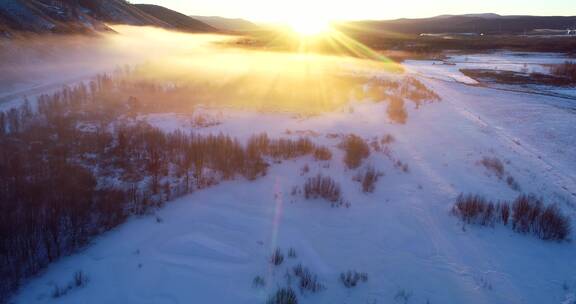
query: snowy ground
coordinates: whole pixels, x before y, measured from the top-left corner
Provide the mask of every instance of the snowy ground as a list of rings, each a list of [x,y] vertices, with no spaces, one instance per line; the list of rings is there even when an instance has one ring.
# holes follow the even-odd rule
[[[230,181],[176,200],[152,216],[136,218],[98,239],[82,253],[63,259],[22,289],[14,299],[14,303],[265,303],[267,297],[280,286],[286,286],[284,275],[288,267],[301,263],[317,274],[327,289],[316,294],[298,295],[301,303],[570,303],[576,292],[576,246],[574,242],[555,243],[517,234],[503,227],[489,228],[463,225],[448,212],[460,192],[482,194],[493,199],[513,199],[519,193],[477,164],[483,156],[497,157],[506,163],[506,171],[516,179],[524,193],[534,193],[558,204],[573,220],[576,216],[576,131],[576,114],[567,107],[557,106],[573,100],[466,85],[445,70],[428,62],[408,62],[408,69],[440,95],[443,101],[415,109],[412,103],[407,103],[409,117],[406,125],[395,124],[387,119],[385,103],[355,102],[343,111],[307,118],[299,118],[283,113],[256,113],[233,110],[205,110],[221,124],[197,130],[206,133],[225,133],[244,139],[255,133],[267,132],[271,137],[309,135],[315,142],[329,146],[335,155],[330,162],[317,162],[309,157],[274,165],[267,176],[252,182],[242,180]],[[345,134],[354,133],[367,139],[392,134],[397,140],[390,145],[394,157],[409,165],[409,172],[398,170],[386,155],[374,151],[367,162],[386,174],[378,181],[374,194],[364,194],[352,178],[357,172],[344,169],[337,139],[327,135],[332,133]],[[324,201],[307,201],[291,194],[292,186],[302,186],[306,178],[320,172],[341,182],[344,197],[352,204],[350,208],[332,208]],[[177,128],[189,130],[191,118],[175,114],[158,114],[140,118],[169,131]],[[66,285],[79,269],[89,276],[88,285],[56,300],[51,297],[54,284]],[[368,272],[369,282],[352,289],[343,288],[338,274],[349,269]],[[275,247],[296,249],[297,257],[275,267],[268,262],[270,254]],[[259,274],[268,282],[264,288],[252,288],[252,281]],[[310,165],[310,172],[302,176],[301,167]]]
[[[460,72],[461,69],[475,69],[501,71],[509,71],[529,74],[536,73],[549,74],[553,65],[561,64],[565,62],[575,60],[568,58],[563,54],[551,53],[531,53],[509,52],[501,52],[478,54],[465,54],[449,55],[444,61],[434,60],[408,60],[404,63],[408,70],[412,72],[428,78],[432,78],[447,81],[454,81],[471,85],[479,85],[478,81],[467,76]],[[551,96],[571,98],[576,101],[576,87],[560,87],[529,85],[507,85],[487,84],[482,85],[504,90],[524,92],[541,94]],[[576,103],[572,101],[572,109]]]

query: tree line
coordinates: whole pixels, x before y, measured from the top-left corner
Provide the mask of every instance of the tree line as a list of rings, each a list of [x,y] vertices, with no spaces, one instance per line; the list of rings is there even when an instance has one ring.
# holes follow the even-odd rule
[[[5,302],[25,281],[59,258],[73,253],[89,243],[92,238],[121,224],[132,214],[144,214],[173,198],[227,180],[241,177],[251,180],[266,174],[270,161],[310,155],[323,147],[318,147],[307,138],[289,139],[271,139],[265,134],[255,135],[245,144],[227,135],[200,135],[179,130],[167,133],[144,122],[123,119],[138,112],[139,98],[129,96],[123,100],[120,92],[128,85],[123,78],[101,75],[89,83],[65,88],[52,94],[40,96],[34,105],[26,99],[20,107],[0,113],[0,253],[0,303]],[[152,91],[160,95],[171,90],[160,86],[143,86],[143,91]]]

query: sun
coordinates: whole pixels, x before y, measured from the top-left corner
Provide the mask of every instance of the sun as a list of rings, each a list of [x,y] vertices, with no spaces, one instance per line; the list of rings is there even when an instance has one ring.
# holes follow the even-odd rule
[[[317,19],[299,19],[288,22],[291,29],[298,34],[302,36],[313,36],[320,35],[326,33],[331,29],[329,21]]]

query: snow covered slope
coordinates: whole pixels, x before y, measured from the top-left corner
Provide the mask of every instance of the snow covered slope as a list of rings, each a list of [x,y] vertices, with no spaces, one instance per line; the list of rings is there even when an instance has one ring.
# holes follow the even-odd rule
[[[251,134],[266,132],[271,136],[297,137],[306,134],[318,143],[329,146],[334,154],[332,160],[319,162],[309,157],[273,165],[267,176],[252,182],[242,180],[230,181],[176,200],[153,215],[137,218],[100,238],[84,252],[61,260],[24,288],[14,299],[14,303],[263,303],[279,287],[289,285],[285,273],[300,262],[315,273],[326,289],[314,294],[298,294],[300,303],[573,303],[576,286],[576,243],[547,242],[497,226],[493,228],[465,225],[448,213],[458,193],[478,193],[495,200],[512,199],[521,192],[534,193],[558,204],[573,220],[576,215],[576,154],[574,148],[576,117],[573,111],[557,106],[563,99],[477,87],[443,79],[420,69],[418,78],[442,97],[442,101],[417,107],[407,103],[408,120],[405,125],[395,124],[386,117],[386,103],[354,102],[337,112],[305,118],[283,113],[258,113],[227,109],[198,110],[222,123],[202,128],[190,127],[191,117],[178,114],[159,114],[139,117],[167,131],[193,128],[200,133],[226,133],[246,140]],[[343,152],[337,147],[342,135],[353,133],[369,140],[389,134],[395,138],[386,153],[373,150],[367,162],[385,174],[378,182],[374,193],[365,194],[353,179],[357,171],[347,169],[342,162]],[[344,197],[351,202],[351,208],[333,208],[323,200],[306,200],[292,189],[319,172],[331,176],[342,185]],[[520,187],[520,191],[510,187],[477,163],[485,156],[502,159]],[[87,285],[55,300],[52,296],[55,287],[68,284],[77,270],[88,276]],[[351,289],[345,288],[339,280],[340,273],[351,269],[368,273],[368,282]],[[286,254],[291,247],[296,251],[296,258],[287,257],[279,267],[269,264],[270,255],[277,246]],[[257,275],[265,279],[265,287],[252,286]],[[397,159],[409,165],[406,171],[395,166]]]

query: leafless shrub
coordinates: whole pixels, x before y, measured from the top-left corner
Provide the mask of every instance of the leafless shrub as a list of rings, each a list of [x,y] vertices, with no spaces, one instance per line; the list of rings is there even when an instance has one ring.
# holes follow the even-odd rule
[[[65,286],[63,286],[55,285],[52,292],[52,297],[55,298],[59,298],[66,295],[67,293],[76,288],[82,288],[86,286],[88,282],[88,278],[82,271],[78,271],[74,273],[73,280],[70,282]]]
[[[483,157],[479,163],[483,166],[490,172],[494,174],[501,180],[505,180],[506,184],[512,189],[516,191],[520,191],[520,185],[516,181],[513,176],[506,172],[504,163],[496,157]]]
[[[405,173],[407,173],[409,172],[409,168],[408,164],[405,163],[400,160],[396,160],[394,163],[394,167],[400,170]]]
[[[512,204],[512,225],[513,229],[521,233],[526,233],[530,232],[532,226],[542,211],[542,201],[536,197],[532,196],[520,195]]]
[[[262,276],[258,275],[253,280],[252,284],[253,288],[261,288],[265,286],[266,285],[266,281],[265,280]]]
[[[88,278],[84,272],[80,271],[76,271],[74,274],[74,286],[78,288],[84,287],[86,286],[88,282]]]
[[[307,164],[305,164],[300,171],[300,175],[304,175],[308,173],[310,170],[309,165]]]
[[[478,195],[459,195],[451,212],[467,223],[477,224],[486,226],[499,222],[506,226],[511,216],[512,230],[524,234],[531,233],[543,240],[564,240],[568,238],[570,231],[570,219],[562,214],[555,204],[551,204],[545,207],[541,200],[533,196],[525,195],[521,195],[513,201],[510,208],[509,203],[505,202],[495,204]]]
[[[458,197],[454,206],[453,207],[452,212],[463,220],[467,223],[479,223],[487,207],[488,203],[486,199],[478,195],[462,195],[461,193]]]
[[[361,176],[362,191],[365,193],[372,193],[375,189],[375,185],[378,180],[383,174],[383,173],[378,171],[372,166],[368,166],[364,172]]]
[[[310,292],[315,293],[325,289],[324,284],[320,283],[316,275],[311,273],[309,269],[305,267],[300,264],[293,267],[293,273],[299,280],[299,285],[301,292],[309,291]]]
[[[291,191],[291,195],[294,196],[295,196],[300,193],[301,193],[301,191],[299,187],[300,186],[293,186]]]
[[[391,134],[387,134],[383,136],[382,136],[381,140],[381,144],[386,145],[393,143],[395,140],[395,139]]]
[[[500,219],[504,225],[507,225],[509,220],[510,214],[510,208],[508,202],[498,203],[498,208],[497,208],[500,212]]]
[[[364,139],[356,135],[351,134],[345,137],[343,141],[341,142],[340,147],[345,150],[345,156],[344,161],[349,169],[353,169],[358,168],[361,164],[363,159],[367,158],[370,154],[370,150],[369,146]]]
[[[400,97],[392,97],[388,105],[387,113],[389,118],[394,122],[401,124],[405,124],[407,120],[407,114],[404,105],[404,100]]]
[[[310,154],[313,154],[317,148],[309,138],[305,137],[298,138],[296,141],[288,138],[270,139],[266,133],[262,133],[251,137],[248,141],[247,146],[247,152],[248,156],[252,156],[267,155],[279,160],[284,159],[289,159],[299,157]]]
[[[297,296],[293,289],[289,288],[291,287],[287,287],[285,288],[281,288],[277,290],[275,294],[268,299],[266,303],[269,304],[298,304],[298,301]]]
[[[495,157],[483,157],[480,163],[482,165],[491,172],[495,174],[498,178],[502,178],[504,175],[504,165],[501,161],[501,160]]]
[[[552,70],[552,74],[556,76],[565,78],[569,79],[572,83],[576,83],[576,62],[572,61],[567,61],[562,64],[558,65],[556,65]]]
[[[221,124],[221,122],[217,119],[216,118],[204,113],[197,113],[199,114],[194,115],[192,119],[191,120],[191,126],[194,128],[206,128],[214,126]]]
[[[404,289],[401,289],[395,294],[394,299],[397,303],[407,304],[412,296],[412,292],[408,291]]]
[[[316,160],[323,161],[331,160],[332,158],[332,153],[329,148],[325,147],[317,147],[314,152],[314,157]]]
[[[253,135],[248,139],[247,146],[247,154],[256,156],[257,155],[268,154],[268,148],[270,143],[270,139],[266,133],[263,133],[259,134]]]
[[[280,249],[281,248],[276,248],[273,252],[270,258],[270,263],[276,266],[277,266],[283,263],[284,259],[284,256]]]
[[[492,225],[497,222],[501,222],[505,225],[507,225],[509,216],[509,211],[510,209],[508,203],[504,202],[495,204],[478,195],[460,195],[457,199],[452,212],[466,222],[485,226]]]
[[[364,272],[360,272],[360,273],[354,270],[349,270],[346,272],[344,272],[340,274],[340,279],[342,283],[343,283],[345,287],[350,288],[357,286],[358,283],[361,282],[365,283],[368,279],[368,274]]]
[[[543,240],[563,240],[567,238],[570,232],[570,221],[568,217],[561,214],[556,205],[549,205],[544,208],[541,200],[533,196],[521,195],[512,203],[512,226],[514,230],[523,233],[531,232]]]
[[[562,240],[567,239],[570,229],[570,222],[569,218],[561,214],[560,210],[558,209],[556,205],[548,205],[541,214],[536,225],[535,233],[542,239],[547,240]]]
[[[59,298],[67,294],[69,290],[67,287],[63,287],[56,285],[55,285],[52,291],[52,298]]]
[[[512,189],[516,191],[520,191],[520,186],[516,181],[513,176],[509,175],[506,179],[506,182],[508,186]]]
[[[268,146],[268,151],[271,156],[275,158],[282,159],[288,159],[302,156],[310,154],[314,151],[315,147],[311,140],[308,138],[299,138],[298,140],[294,140],[282,138],[279,139],[271,140]]]
[[[370,142],[370,147],[371,147],[373,151],[377,152],[381,152],[382,151],[382,147],[378,139],[376,138],[375,138],[371,141]]]
[[[304,186],[304,195],[306,199],[314,199],[321,198],[334,203],[341,200],[341,191],[340,186],[330,177],[319,174],[315,177],[308,178]]]
[[[417,109],[423,102],[429,102],[440,101],[440,98],[435,92],[428,88],[421,82],[414,78],[411,77],[406,79],[403,83],[403,87],[401,91],[406,98],[413,101],[416,105]]]

